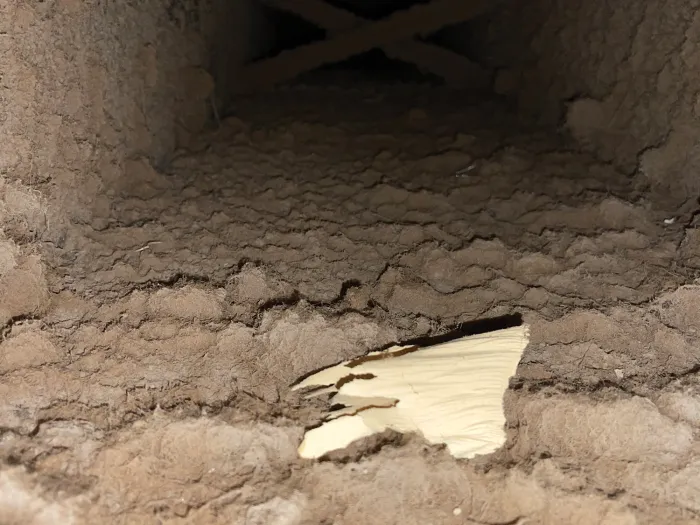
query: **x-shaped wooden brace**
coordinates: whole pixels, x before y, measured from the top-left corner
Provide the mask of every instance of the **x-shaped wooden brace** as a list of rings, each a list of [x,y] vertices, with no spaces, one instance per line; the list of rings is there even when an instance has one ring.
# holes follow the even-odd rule
[[[263,0],[267,5],[294,13],[327,30],[331,38],[282,52],[274,57],[249,64],[240,71],[239,90],[244,92],[264,89],[326,64],[338,62],[375,48],[381,48],[388,57],[412,63],[422,70],[428,71],[441,77],[450,85],[463,86],[467,84],[476,89],[484,88],[489,81],[489,75],[480,67],[461,55],[440,47],[414,39],[418,35],[428,35],[447,25],[463,22],[478,16],[496,5],[499,0],[435,0],[431,3],[417,5],[409,9],[397,12],[382,20],[368,21],[349,12],[327,4],[322,0]]]

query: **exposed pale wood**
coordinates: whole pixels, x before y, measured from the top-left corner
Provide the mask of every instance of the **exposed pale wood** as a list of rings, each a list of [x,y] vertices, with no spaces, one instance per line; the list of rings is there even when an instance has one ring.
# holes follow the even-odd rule
[[[244,90],[253,90],[267,87],[295,77],[302,73],[330,63],[334,63],[377,47],[383,48],[393,43],[411,38],[417,35],[426,35],[434,32],[447,25],[463,22],[481,14],[495,4],[496,0],[436,0],[429,4],[421,4],[406,10],[398,12],[383,20],[371,22],[320,42],[313,43],[288,51],[284,51],[275,57],[251,64],[241,70],[241,78],[240,87]]]
[[[406,40],[385,45],[381,48],[388,57],[414,64],[422,71],[431,73],[444,79],[447,84],[453,86],[470,86],[475,89],[486,88],[490,81],[489,74],[482,68],[465,57],[451,51],[432,44],[415,40]],[[331,36],[371,22],[352,13],[326,3],[322,0],[264,0],[267,5],[293,13],[327,30]]]

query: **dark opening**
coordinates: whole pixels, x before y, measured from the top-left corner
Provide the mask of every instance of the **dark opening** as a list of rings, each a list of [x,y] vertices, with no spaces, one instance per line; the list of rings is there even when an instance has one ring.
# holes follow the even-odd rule
[[[412,64],[390,58],[380,49],[372,49],[365,52],[348,58],[339,62],[323,66],[300,76],[297,80],[302,81],[310,76],[322,73],[349,73],[358,79],[368,79],[381,82],[407,82],[439,84],[443,81],[431,73],[420,69]],[[273,57],[284,51],[325,39],[329,36],[326,31],[298,16],[282,10],[265,7],[266,16],[272,24],[274,35],[270,50],[263,58]],[[397,11],[405,10],[415,5],[429,3],[429,0],[384,0],[380,1],[360,0],[332,0],[324,2],[369,21],[384,19]],[[439,33],[416,39],[438,43],[440,39]]]
[[[284,50],[291,49],[317,41],[322,40],[326,37],[326,31],[300,17],[286,11],[263,6],[263,11],[273,29],[273,39],[270,46],[270,50],[260,58],[268,58],[277,55]]]
[[[504,329],[520,326],[523,322],[522,315],[518,313],[506,315],[492,318],[478,319],[472,321],[466,322],[450,327],[443,333],[437,335],[421,337],[409,340],[402,343],[404,345],[414,345],[420,347],[426,347],[444,343],[464,337],[474,335],[482,334]]]

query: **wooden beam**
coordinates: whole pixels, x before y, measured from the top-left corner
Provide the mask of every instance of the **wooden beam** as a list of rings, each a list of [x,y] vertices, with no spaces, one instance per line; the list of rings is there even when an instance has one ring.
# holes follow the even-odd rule
[[[385,54],[390,58],[412,63],[422,71],[431,73],[440,77],[451,87],[464,87],[469,86],[475,90],[485,90],[491,85],[491,74],[479,65],[461,55],[444,48],[415,40],[408,40],[382,47]]]
[[[389,58],[411,63],[423,71],[439,76],[449,85],[455,87],[469,86],[476,90],[487,89],[490,83],[490,74],[480,66],[459,54],[432,44],[415,40],[405,40],[386,45],[381,48]],[[266,5],[293,13],[324,29],[332,36],[361,26],[369,22],[365,19],[345,10],[336,7],[321,0],[264,0]]]
[[[326,30],[331,35],[347,31],[365,24],[367,20],[349,12],[326,3],[322,0],[261,0],[264,4],[279,10],[287,11],[297,15],[312,23]]]
[[[324,65],[341,61],[355,55],[378,47],[383,48],[399,41],[406,40],[418,35],[428,35],[447,25],[460,23],[471,19],[483,13],[496,4],[498,0],[435,0],[428,4],[420,4],[406,10],[397,12],[382,20],[369,22],[323,41],[309,44],[292,50],[284,51],[274,57],[250,64],[240,71],[241,78],[239,83],[240,91],[252,91],[268,87]],[[312,13],[308,10],[309,16],[319,17],[319,12]],[[300,0],[293,0],[299,7],[305,4]],[[307,10],[310,4],[305,0]],[[333,13],[336,18],[340,15]]]

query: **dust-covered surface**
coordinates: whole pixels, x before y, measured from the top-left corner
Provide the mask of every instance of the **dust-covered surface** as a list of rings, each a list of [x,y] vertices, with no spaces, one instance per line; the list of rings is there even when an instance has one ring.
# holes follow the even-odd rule
[[[466,49],[482,64],[495,70],[494,90],[516,104],[519,112],[554,125],[564,124],[581,145],[599,158],[612,162],[628,173],[636,172],[657,199],[694,206],[700,187],[700,133],[699,129],[700,105],[700,4],[697,0],[625,0],[603,1],[575,0],[509,0],[500,3],[494,12],[467,27],[447,30],[443,38],[458,49]]]
[[[211,111],[215,86],[209,71],[218,75],[221,90],[231,82],[220,70],[235,71],[235,64],[246,59],[255,40],[249,32],[258,27],[245,16],[251,2],[220,0],[149,0],[141,2],[117,2],[102,0],[4,0],[0,5],[0,60],[3,64],[0,85],[0,123],[1,129],[0,170],[3,188],[21,183],[44,196],[43,215],[37,216],[37,204],[21,195],[3,200],[27,223],[23,233],[30,238],[49,233],[54,243],[60,243],[64,221],[85,223],[110,211],[103,191],[128,175],[125,160],[144,155],[160,166],[166,164],[175,147],[188,143],[203,127]]]
[[[580,95],[604,102],[575,102],[569,121],[575,143],[521,125],[525,119],[508,115],[497,105],[419,86],[374,86],[353,80],[357,89],[314,87],[291,89],[234,104],[234,116],[202,135],[215,96],[224,98],[236,56],[216,54],[215,40],[231,34],[237,10],[211,2],[103,2],[9,0],[0,5],[1,102],[0,213],[0,524],[164,523],[273,525],[589,523],[700,523],[700,383],[698,373],[700,237],[693,214],[667,205],[689,201],[692,124],[690,120],[695,19],[663,2],[616,3],[612,14],[590,7],[567,19],[562,8],[532,9],[551,24],[523,23],[521,40],[495,58],[497,90],[555,122],[563,100]],[[301,461],[296,450],[306,428],[322,418],[324,401],[307,405],[288,389],[303,374],[391,343],[440,331],[474,319],[520,312],[531,326],[532,339],[505,399],[509,443],[493,456],[463,463],[413,437],[387,434],[356,445],[324,462]],[[617,77],[586,86],[574,73],[610,71],[623,64]],[[574,38],[602,19],[618,28],[591,40]],[[500,34],[517,36],[504,12]],[[654,20],[664,20],[664,38],[653,38]],[[578,43],[556,47],[548,34]],[[658,53],[669,56],[668,67],[651,59]],[[217,18],[231,23],[206,33]],[[528,20],[514,7],[512,20]],[[600,46],[587,54],[585,41]]]
[[[676,217],[641,198],[629,178],[535,130],[521,129],[494,105],[464,101],[457,112],[455,94],[412,86],[351,89],[296,88],[241,103],[234,116],[178,154],[167,171],[157,171],[146,158],[129,162],[129,180],[106,191],[111,213],[66,231],[61,245],[40,242],[33,257],[7,235],[2,261],[4,294],[0,373],[1,482],[0,521],[12,523],[233,523],[259,524],[450,523],[694,523],[700,519],[700,448],[700,386],[697,382],[700,290],[692,284],[699,258],[690,217]],[[508,444],[493,456],[463,463],[415,438],[386,435],[322,463],[299,460],[296,449],[306,426],[319,422],[324,404],[308,405],[289,393],[289,385],[303,374],[395,341],[430,334],[472,319],[520,312],[532,326],[532,338],[506,399]]]

